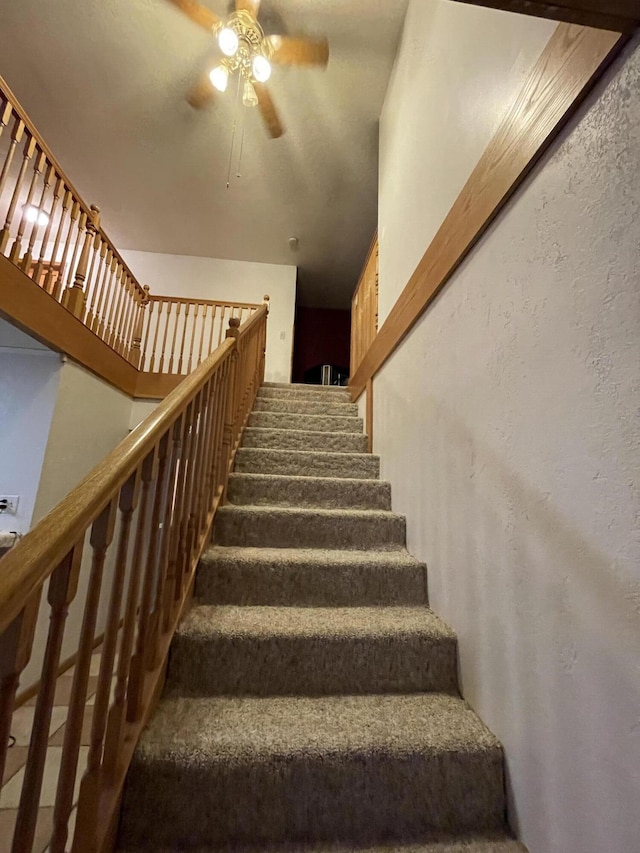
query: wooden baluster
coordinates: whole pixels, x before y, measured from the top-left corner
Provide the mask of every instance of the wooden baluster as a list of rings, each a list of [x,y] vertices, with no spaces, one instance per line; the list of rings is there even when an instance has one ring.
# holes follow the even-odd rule
[[[228,306],[224,305],[222,307],[218,337],[218,340],[216,346],[219,347],[222,341],[223,335],[225,331],[224,325],[225,323],[225,316],[226,310]]]
[[[163,318],[162,314],[164,303],[165,302],[152,300],[150,308],[157,304],[158,310],[155,319],[155,323],[154,336],[151,355],[148,370],[153,373],[154,370],[158,337],[161,324]],[[149,320],[149,327],[151,327],[152,320],[150,311]]]
[[[6,179],[9,173],[17,148],[23,137],[25,129],[25,125],[20,119],[16,117],[8,150],[6,154],[2,170],[0,173],[0,197],[3,191]],[[5,250],[0,245],[0,254]]]
[[[97,276],[94,291],[94,298],[92,298],[92,305],[89,312],[91,317],[89,326],[91,330],[99,334],[99,330],[102,324],[101,315],[105,297],[105,290],[107,286],[107,282],[113,272],[113,251],[105,240],[102,245],[101,259],[100,263],[101,267],[101,276]]]
[[[191,373],[193,356],[194,345],[197,332],[197,324],[199,313],[199,303],[195,303],[194,312],[193,323],[187,368],[186,372],[187,374]]]
[[[232,338],[235,342],[235,347],[230,357],[230,371],[227,388],[227,397],[225,403],[225,421],[223,435],[223,443],[222,464],[223,476],[225,475],[231,458],[234,430],[234,422],[236,407],[236,389],[238,373],[238,364],[239,354],[238,350],[239,330],[239,321],[232,318],[229,322],[229,328],[226,333],[226,338]]]
[[[198,502],[196,523],[198,531],[204,531],[208,515],[212,507],[213,482],[213,464],[215,456],[215,449],[214,441],[215,437],[216,409],[215,400],[220,374],[219,367],[212,376],[206,390],[206,420],[203,434],[204,438],[203,457],[201,467],[203,474],[200,487],[197,493]]]
[[[132,346],[129,358],[134,367],[141,368],[141,362],[144,366],[144,355],[146,355],[146,349],[149,332],[149,325],[147,324],[144,345],[144,349],[141,348],[146,309],[149,302],[149,286],[145,285],[143,289],[143,294],[138,296],[137,311],[135,319],[135,326]]]
[[[23,149],[23,156],[21,165],[5,220],[4,226],[0,233],[0,254],[4,254],[10,237],[10,231],[12,222],[20,195],[25,174],[29,164],[36,151],[36,141],[31,135],[27,133]]]
[[[130,277],[126,270],[122,280],[122,299],[119,312],[117,326],[116,337],[113,347],[117,352],[122,353],[125,346],[126,330],[131,299],[130,296]]]
[[[176,349],[176,342],[178,333],[179,319],[180,321],[181,304],[183,303],[177,302],[176,305],[176,311],[175,322],[172,341],[171,352],[169,360],[168,373],[171,374],[173,373],[173,366],[174,356]]]
[[[169,555],[169,567],[168,571],[169,587],[167,591],[167,609],[165,615],[165,624],[168,629],[175,612],[180,596],[183,577],[183,558],[186,545],[186,523],[188,519],[187,492],[189,484],[188,476],[192,460],[192,455],[195,437],[195,416],[197,399],[193,399],[188,405],[185,414],[185,431],[183,441],[183,451],[180,462],[177,481],[174,519],[172,525],[172,534]]]
[[[50,213],[46,229],[41,243],[39,256],[32,275],[33,280],[39,283],[43,272],[44,264],[59,201],[64,192],[64,183],[62,178],[56,176],[54,171],[51,176],[56,178],[53,193]],[[55,260],[58,242],[57,241],[49,260],[52,265]],[[58,230],[59,234],[62,223],[61,218]]]
[[[122,356],[130,360],[137,326],[137,321],[142,293],[136,281],[130,278],[130,296],[129,298],[130,304],[126,326],[124,347],[122,352]],[[138,343],[138,355],[140,351],[140,340]]]
[[[124,267],[118,262],[118,273],[116,277],[114,289],[109,311],[109,332],[108,337],[104,339],[114,350],[117,342],[117,333],[124,295],[124,281],[126,274]]]
[[[13,114],[13,107],[3,96],[1,100],[4,102],[4,105],[0,111],[0,137],[1,137],[11,118]]]
[[[66,308],[79,318],[84,317],[86,295],[84,289],[92,243],[94,242],[97,230],[99,229],[100,213],[97,207],[91,206],[91,214],[86,220],[86,231],[80,256],[75,273],[73,284],[67,288],[63,302]]]
[[[224,363],[222,369],[222,375],[216,403],[217,410],[216,429],[216,440],[215,438],[216,452],[214,467],[214,501],[219,502],[222,495],[222,487],[224,479],[224,467],[225,463],[224,458],[225,447],[224,442],[224,436],[226,412],[226,402],[229,391],[229,386],[232,361],[228,358]]]
[[[72,809],[79,753],[85,714],[90,670],[105,561],[108,549],[113,539],[117,514],[117,503],[113,498],[91,526],[90,543],[93,554],[74,675],[68,715],[66,723],[63,749],[56,796],[53,823],[53,834],[50,845],[50,853],[64,853],[68,834],[68,824]]]
[[[94,708],[91,734],[86,771],[81,782],[77,813],[76,834],[80,838],[85,833],[90,834],[97,820],[98,807],[101,785],[101,766],[111,689],[120,623],[120,613],[125,577],[132,519],[138,501],[140,486],[140,476],[137,470],[121,489],[118,501],[120,513],[120,527],[110,596]]]
[[[7,751],[9,747],[11,726],[16,694],[21,674],[30,659],[41,596],[41,588],[32,595],[23,609],[4,632],[0,634],[0,781],[4,778]]]
[[[132,327],[134,319],[135,309],[137,304],[136,299],[136,287],[131,277],[127,275],[126,302],[124,315],[123,317],[120,354],[127,358],[131,347],[133,334]]]
[[[170,531],[167,572],[164,593],[163,632],[166,633],[170,628],[175,609],[175,591],[178,581],[177,563],[180,540],[181,524],[183,516],[185,472],[186,471],[192,434],[191,429],[192,403],[190,403],[182,417],[182,426],[179,462],[176,473],[170,519]]]
[[[202,351],[203,347],[205,330],[207,322],[208,307],[208,303],[202,303],[202,308],[200,337],[198,347],[196,353],[196,358],[194,368],[197,368],[201,363],[203,359]]]
[[[93,245],[92,257],[86,281],[85,294],[86,314],[84,320],[84,324],[90,328],[92,323],[97,294],[97,290],[100,277],[100,272],[105,259],[107,247],[107,242],[103,240],[100,231],[96,229]]]
[[[212,305],[211,323],[208,348],[206,352],[203,357],[204,358],[208,357],[212,353],[213,349],[213,342],[215,326],[217,309],[217,305]]]
[[[186,339],[189,323],[189,313],[190,305],[187,301],[185,305],[185,309],[183,327],[178,360],[177,373],[182,374],[183,357]]]
[[[166,347],[171,317],[172,307],[174,303],[167,301],[167,311],[165,320],[165,324],[160,361],[158,368],[158,372],[165,373],[165,357]]]
[[[151,620],[150,633],[151,640],[148,667],[151,669],[160,664],[160,644],[161,638],[168,628],[169,620],[165,619],[167,598],[166,591],[170,584],[169,573],[169,557],[174,514],[175,488],[182,452],[182,445],[185,426],[185,414],[177,419],[172,428],[171,441],[171,459],[162,529],[162,537],[154,609]]]
[[[78,210],[77,204],[73,200],[72,192],[67,189],[64,193],[60,220],[55,240],[50,263],[43,286],[45,290],[59,300],[61,295],[64,272],[70,237],[72,233],[74,223]],[[66,222],[68,209],[71,208],[68,231],[63,252],[58,271],[54,280],[54,265],[56,261]]]
[[[151,487],[156,478],[158,469],[155,447],[145,458],[141,467],[142,492],[137,515],[137,526],[132,559],[119,655],[114,700],[109,715],[106,734],[103,763],[106,782],[115,782],[116,772],[119,767],[126,720],[126,695],[134,641],[136,630],[136,616],[138,609],[139,588],[142,571],[145,540],[145,530],[148,520],[148,507]]]
[[[42,189],[39,201],[36,206],[38,211],[47,215],[47,226],[51,223],[50,213],[46,213],[45,208],[46,199],[55,171],[52,165],[47,165],[47,160],[46,156],[43,152],[38,159],[34,173],[32,184],[34,186],[39,175],[44,172],[44,176]],[[39,216],[31,226],[31,231],[27,251],[20,261],[20,265],[23,270],[29,274],[29,269],[32,263],[34,246],[41,225]],[[23,226],[23,222],[27,222],[25,209],[21,223],[21,229]],[[41,162],[42,166],[38,171],[37,167]],[[26,205],[30,204],[30,200],[28,200]],[[17,258],[19,258],[19,247],[18,252]]]
[[[26,202],[22,206],[22,212],[19,222],[18,231],[11,248],[9,255],[9,259],[15,264],[21,266],[20,259],[20,253],[26,228],[29,221],[27,217],[27,210],[32,206],[33,196],[39,179],[44,169],[46,162],[46,156],[43,152],[39,151],[33,164],[32,175],[27,194]],[[37,220],[32,225],[32,229],[37,226]]]
[[[140,615],[136,645],[136,650],[131,662],[127,709],[127,720],[132,722],[140,719],[144,710],[143,697],[144,681],[149,655],[152,632],[154,583],[157,579],[160,569],[159,558],[162,535],[161,523],[164,515],[169,469],[168,461],[169,453],[170,436],[167,432],[159,442],[157,453],[158,467],[150,527],[149,547],[147,554],[140,608]]]
[[[204,470],[202,462],[203,440],[205,428],[205,389],[204,387],[194,400],[191,449],[185,474],[186,484],[186,493],[182,531],[180,539],[179,570],[179,582],[176,586],[176,604],[178,604],[188,582],[190,574],[191,562],[195,546],[197,534],[196,519],[196,507],[199,493],[201,489],[200,478]]]
[[[144,340],[141,344],[141,357],[137,365],[140,370],[149,369],[150,359],[148,348],[152,324],[154,319],[153,314],[153,307],[155,303],[150,299],[150,289],[148,285],[143,285],[144,295],[140,314],[142,319],[141,321],[144,332]]]
[[[51,610],[48,636],[42,669],[40,687],[37,697],[32,731],[13,840],[12,853],[29,853],[32,849],[35,834],[48,742],[64,630],[69,607],[76,594],[82,559],[83,540],[79,541],[57,567],[50,576],[47,600]]]
[[[106,275],[97,309],[96,325],[94,330],[101,339],[106,340],[109,334],[109,306],[115,289],[118,269],[118,262],[115,253],[110,249],[109,251],[111,258]]]
[[[80,214],[75,235],[71,235],[71,239],[74,243],[73,250],[66,278],[66,287],[62,293],[61,301],[64,304],[68,290],[72,287],[74,279],[74,272],[76,268],[80,248],[84,241],[88,216],[82,209],[80,203],[78,203]]]

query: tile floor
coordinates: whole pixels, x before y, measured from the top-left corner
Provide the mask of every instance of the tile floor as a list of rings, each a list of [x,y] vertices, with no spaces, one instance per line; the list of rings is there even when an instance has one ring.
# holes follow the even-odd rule
[[[73,667],[58,678],[51,721],[36,834],[32,853],[42,853],[46,852],[51,833],[57,783],[73,676]],[[0,792],[0,853],[10,853],[15,822],[19,803],[35,709],[35,697],[14,711],[11,732],[17,741],[8,751],[5,771]],[[90,675],[75,790],[76,798],[86,764],[101,652],[99,648],[92,656]],[[69,838],[72,838],[75,816],[75,807],[69,825]]]

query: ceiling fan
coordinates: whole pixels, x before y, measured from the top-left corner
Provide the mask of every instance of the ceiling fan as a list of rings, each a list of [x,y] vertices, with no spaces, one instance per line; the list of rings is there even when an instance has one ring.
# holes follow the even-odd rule
[[[271,137],[279,138],[284,131],[271,97],[265,84],[270,77],[272,64],[317,66],[326,67],[330,55],[327,38],[313,39],[280,35],[266,35],[257,19],[260,7],[260,0],[235,0],[235,9],[225,21],[208,8],[195,0],[168,0],[197,24],[211,33],[223,55],[218,65],[202,77],[187,95],[187,100],[194,109],[202,109],[214,102],[216,91],[224,92],[231,76],[238,73],[242,87],[242,99],[245,106],[258,106]]]

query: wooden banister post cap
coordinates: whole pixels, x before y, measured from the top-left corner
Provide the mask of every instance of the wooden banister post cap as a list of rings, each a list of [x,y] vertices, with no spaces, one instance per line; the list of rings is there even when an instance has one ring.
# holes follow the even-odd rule
[[[144,285],[143,287],[144,293],[143,300],[143,304],[145,305],[149,302],[150,286],[148,285]]]
[[[100,209],[95,205],[91,205],[90,209],[91,213],[91,221],[95,228],[99,228],[100,224]]]
[[[227,329],[225,337],[237,339],[239,337],[239,333],[240,319],[233,317],[229,321],[229,328]]]

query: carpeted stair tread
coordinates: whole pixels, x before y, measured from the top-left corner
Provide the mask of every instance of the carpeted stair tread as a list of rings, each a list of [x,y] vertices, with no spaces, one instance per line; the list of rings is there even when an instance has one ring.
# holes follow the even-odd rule
[[[495,832],[502,828],[504,801],[501,745],[462,700],[446,693],[444,694],[252,698],[163,698],[134,755],[124,799],[123,836],[133,845],[140,842],[192,847],[210,844],[348,840],[371,843],[390,838],[417,839],[434,832]]]
[[[404,547],[406,538],[406,521],[404,517],[389,511],[261,506],[237,506],[228,504],[217,510],[214,526],[214,543],[222,545],[261,546],[279,548],[303,547],[365,550],[369,548],[388,550]]]
[[[427,608],[320,608],[221,606],[200,605],[192,608],[175,635],[172,646],[168,678],[168,691],[180,695],[251,695],[258,696],[295,695],[316,696],[341,693],[358,694],[368,693],[457,692],[456,635]]]
[[[309,391],[327,393],[336,393],[340,394],[345,392],[345,386],[323,385],[303,383],[290,383],[264,382],[261,388],[266,389],[272,388],[281,389],[285,391]]]
[[[336,389],[329,398],[320,385],[315,389],[292,386],[288,388],[275,388],[262,386],[258,392],[257,397],[261,399],[267,399],[274,398],[287,399],[291,398],[310,401],[352,403],[350,393],[345,389]]]
[[[191,849],[190,853],[527,853],[526,848],[518,842],[502,835],[498,837],[469,837],[465,839],[434,839],[417,844],[397,842],[373,846],[359,846],[337,844],[299,845],[286,844],[254,846],[241,846]],[[157,848],[141,847],[124,849],[120,848],[119,853],[182,853],[177,848],[157,850]]]
[[[288,429],[275,429],[260,427],[248,427],[243,434],[242,447],[323,451],[353,453],[366,453],[368,445],[367,437],[361,432],[330,432]]]
[[[269,398],[256,398],[253,409],[254,412],[277,412],[297,414],[338,415],[345,417],[358,417],[358,408],[357,404],[339,401],[338,402],[310,401],[294,397],[271,397]]]
[[[426,586],[426,566],[403,549],[392,551],[349,551],[334,549],[264,548],[260,547],[212,546],[203,555],[196,580],[196,595],[200,601],[208,603],[253,605],[330,606],[423,605],[427,603]]]
[[[268,474],[258,474],[237,472],[230,475],[227,496],[228,501],[235,505],[263,505],[278,506],[386,510],[391,511],[391,488],[389,483],[374,479],[370,480],[341,478],[291,476]]]
[[[259,412],[253,411],[249,416],[248,427],[257,427],[316,432],[342,432],[363,434],[363,421],[360,417],[334,415],[330,416],[311,414],[297,414],[277,412]]]
[[[379,457],[365,453],[342,453],[311,451],[282,450],[240,447],[236,455],[235,462],[235,471],[250,473],[266,473],[299,476],[331,476],[341,478],[375,479],[379,477]]]

